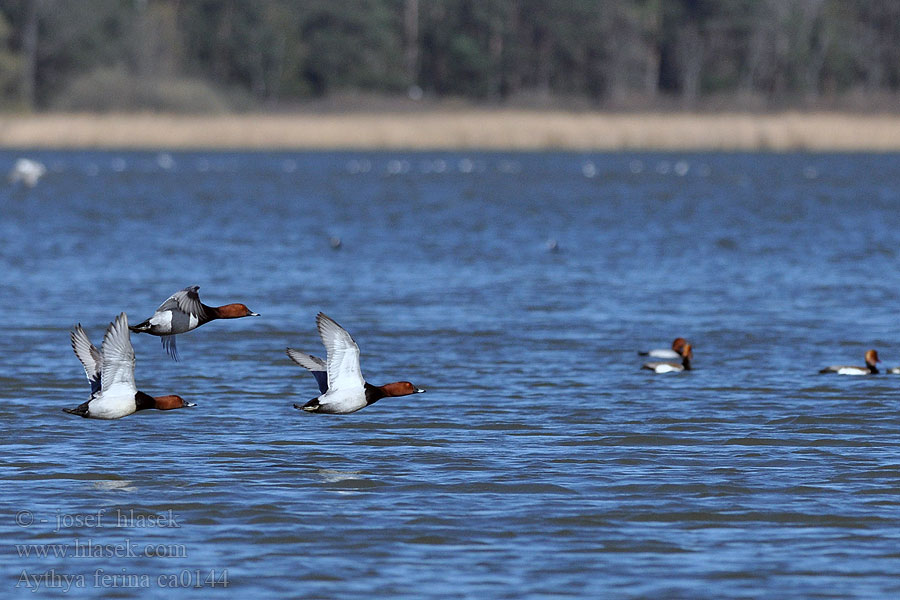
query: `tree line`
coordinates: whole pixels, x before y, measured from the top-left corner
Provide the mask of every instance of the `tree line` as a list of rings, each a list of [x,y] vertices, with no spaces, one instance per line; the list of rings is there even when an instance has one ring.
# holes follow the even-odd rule
[[[429,99],[462,98],[482,102],[573,102],[588,106],[620,108],[669,106],[688,110],[719,103],[761,108],[817,104],[843,98],[882,98],[887,105],[896,100],[900,78],[900,3],[895,0],[151,0],[4,0],[0,5],[0,108],[25,110],[92,109],[220,110],[287,107],[313,99],[356,93]]]

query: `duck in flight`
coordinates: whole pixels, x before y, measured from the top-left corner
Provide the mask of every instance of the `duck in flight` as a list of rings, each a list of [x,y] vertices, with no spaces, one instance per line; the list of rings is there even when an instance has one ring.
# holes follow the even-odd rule
[[[300,352],[292,348],[286,348],[287,355],[297,364],[311,371],[318,384],[321,395],[302,405],[294,404],[294,408],[310,412],[332,414],[346,414],[355,412],[385,397],[396,397],[426,392],[411,383],[403,381],[374,386],[365,381],[361,373],[358,346],[348,332],[332,319],[320,312],[316,317],[317,327],[327,353],[326,360]]]
[[[83,366],[91,388],[91,395],[89,400],[74,408],[62,410],[67,413],[89,418],[104,419],[117,419],[145,409],[169,410],[195,406],[176,395],[153,397],[136,389],[134,377],[135,357],[130,338],[126,313],[121,314],[108,326],[100,350],[93,345],[80,324],[70,333],[72,347]]]
[[[193,285],[176,292],[160,305],[152,316],[139,324],[130,327],[131,332],[146,333],[161,337],[162,344],[166,351],[173,359],[177,361],[176,335],[190,331],[210,321],[217,319],[229,319],[260,315],[251,311],[244,304],[234,303],[216,307],[207,306],[201,302],[198,294],[199,286]]]

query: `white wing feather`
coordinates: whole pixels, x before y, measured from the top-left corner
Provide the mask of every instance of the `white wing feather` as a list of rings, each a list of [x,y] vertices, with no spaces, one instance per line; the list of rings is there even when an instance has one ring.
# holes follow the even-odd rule
[[[327,363],[320,358],[298,351],[292,348],[287,348],[286,352],[290,359],[300,366],[312,371],[327,371]]]
[[[127,315],[123,312],[107,328],[100,351],[102,359],[102,374],[101,378],[102,390],[104,394],[114,387],[118,388],[115,393],[128,390],[133,394],[137,392],[134,379],[135,357],[129,334]]]
[[[70,333],[72,347],[77,357],[83,365],[88,380],[91,381],[99,375],[101,370],[102,361],[100,353],[96,347],[91,343],[86,333],[79,323],[74,330]]]
[[[317,314],[317,326],[324,346],[327,352],[327,369],[329,393],[341,390],[364,387],[365,382],[362,376],[359,361],[359,348],[348,332],[333,320],[322,313]]]

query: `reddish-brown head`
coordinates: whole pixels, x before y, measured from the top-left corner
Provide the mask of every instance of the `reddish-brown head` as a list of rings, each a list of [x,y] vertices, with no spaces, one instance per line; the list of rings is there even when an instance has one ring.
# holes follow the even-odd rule
[[[226,319],[233,318],[238,318],[250,316],[259,316],[259,314],[251,311],[246,305],[239,303],[234,303],[218,307],[216,310],[218,318]]]
[[[404,381],[386,384],[381,387],[386,396],[392,396],[392,397],[409,395],[416,393],[424,393],[426,390],[418,388],[410,382]]]
[[[678,337],[673,341],[672,346],[672,350],[677,353],[682,354],[682,348],[688,343],[684,338]]]
[[[873,366],[880,361],[876,350],[871,349],[866,352],[865,357],[866,362],[868,366]]]
[[[177,395],[165,395],[167,396],[156,397],[154,398],[155,404],[155,408],[159,410],[169,410],[196,406],[196,404],[184,401],[184,399]]]

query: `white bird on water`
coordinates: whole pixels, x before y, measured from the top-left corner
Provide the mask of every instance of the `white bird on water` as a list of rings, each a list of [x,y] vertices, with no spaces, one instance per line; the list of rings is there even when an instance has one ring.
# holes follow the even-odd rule
[[[14,184],[21,181],[28,187],[34,187],[46,172],[46,167],[40,162],[25,158],[18,158],[9,174],[9,181]]]

